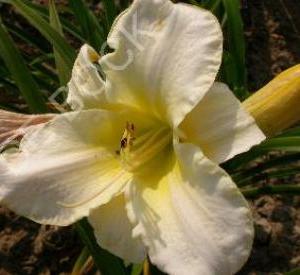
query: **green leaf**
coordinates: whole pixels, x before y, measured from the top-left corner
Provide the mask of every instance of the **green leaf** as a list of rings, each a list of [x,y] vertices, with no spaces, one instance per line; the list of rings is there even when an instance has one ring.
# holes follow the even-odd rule
[[[293,176],[300,173],[300,169],[299,167],[297,168],[290,168],[272,171],[263,172],[252,175],[247,178],[237,179],[234,176],[233,179],[234,181],[240,188],[249,185],[256,184],[261,181],[263,180],[276,179],[282,179],[288,177]]]
[[[300,195],[300,185],[275,185],[273,186],[266,186],[255,188],[249,188],[241,191],[246,198],[255,198],[262,195],[273,195],[277,194],[294,195]]]
[[[248,94],[246,86],[246,81],[247,77],[246,72],[245,49],[245,45],[243,29],[243,23],[240,12],[240,0],[222,0],[225,9],[227,22],[226,23],[228,49],[233,60],[234,64],[234,74],[231,74],[233,84],[232,88],[236,95],[238,97],[242,100],[246,98]]]
[[[39,30],[44,37],[54,46],[61,57],[64,61],[69,70],[71,71],[76,55],[74,50],[60,34],[46,21],[24,2],[20,0],[11,0],[11,2],[17,9],[35,28]]]
[[[290,137],[279,137],[271,139],[268,140],[256,148],[256,150],[261,150],[266,151],[275,150],[290,151],[295,152],[300,151],[300,136],[292,136]]]
[[[62,86],[66,85],[70,78],[71,74],[71,68],[65,62],[64,58],[60,55],[59,51],[55,45],[53,49],[55,60],[56,67],[61,86]],[[50,25],[62,36],[63,36],[63,32],[58,13],[57,12],[54,0],[49,0],[49,13]]]
[[[0,19],[0,41],[1,39],[0,48],[0,53],[5,63],[22,94],[30,109],[34,113],[40,113],[47,112],[46,104],[41,94],[38,86],[34,80],[30,72],[26,66],[24,61],[19,51],[15,46],[13,41],[6,30]]]
[[[196,6],[200,6],[202,5],[195,0],[188,0],[189,3]]]
[[[34,58],[31,57],[29,61],[28,59],[30,65],[32,66],[36,64],[42,64],[46,62],[52,61],[54,59],[54,55],[53,53],[49,53],[47,54],[43,54]]]
[[[215,14],[219,7],[221,3],[221,0],[207,0],[206,2],[205,0],[202,6],[206,9],[210,10],[211,12]]]
[[[80,0],[69,0],[69,4],[72,9],[81,29],[82,35],[89,44],[97,50],[100,50],[102,45],[105,41],[105,38],[103,29],[99,24],[95,16],[89,9],[84,1]]]
[[[71,275],[77,275],[82,274],[81,272],[90,255],[89,250],[85,247],[84,247],[76,261],[73,267],[73,269]]]
[[[126,270],[122,260],[103,249],[98,246],[96,240],[94,236],[93,230],[86,219],[83,219],[76,223],[76,227],[81,238],[84,243],[88,249],[94,260],[95,264],[101,273],[103,275],[126,275]]]
[[[300,127],[297,127],[290,129],[279,135],[278,137],[287,137],[296,136],[300,136]]]
[[[130,0],[120,0],[120,4],[121,10],[124,10],[128,8],[130,4]]]
[[[143,264],[134,264],[132,267],[131,275],[138,275],[142,274],[143,268]]]
[[[277,137],[269,139],[259,145],[254,147],[249,151],[236,156],[232,159],[226,162],[221,165],[228,173],[232,173],[238,169],[241,169],[243,166],[257,158],[262,156],[271,151],[275,151],[294,152],[300,152],[300,136],[286,136],[288,137],[282,136],[284,137]]]
[[[108,0],[103,0],[104,7],[105,9],[107,25],[107,30],[109,31],[115,19],[118,14],[117,8],[115,2],[116,1]]]
[[[80,33],[79,29],[69,20],[64,18],[61,18],[61,21],[63,29],[76,38],[83,42],[84,42],[84,40]],[[25,4],[43,18],[48,22],[49,20],[49,13],[47,8],[43,5],[37,4],[27,0],[23,0],[24,5]],[[12,4],[11,0],[0,0],[0,2]]]
[[[46,40],[43,38],[37,37],[33,35],[29,32],[27,31],[23,28],[18,27],[8,23],[5,23],[6,27],[9,32],[22,40],[35,48],[37,48],[40,52],[45,54],[49,52],[51,49],[50,45],[47,40]]]
[[[255,181],[259,180],[263,177],[281,177],[280,172],[283,175],[289,172],[286,170],[282,170],[282,167],[290,166],[292,164],[298,163],[300,160],[300,153],[294,153],[288,154],[283,155],[275,156],[270,159],[264,160],[264,162],[256,165],[247,169],[241,169],[240,171],[230,174],[236,183],[240,186],[244,186],[250,184],[255,183]],[[278,169],[278,171],[272,172],[268,174],[267,170],[271,169]],[[294,169],[294,173],[300,168],[296,168],[291,168],[290,170]]]
[[[298,269],[295,269],[286,273],[283,274],[285,275],[300,275],[300,268],[296,268]]]

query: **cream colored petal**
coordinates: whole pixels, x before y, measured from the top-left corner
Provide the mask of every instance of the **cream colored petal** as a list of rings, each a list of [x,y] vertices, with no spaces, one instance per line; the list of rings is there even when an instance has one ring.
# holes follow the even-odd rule
[[[130,8],[119,17],[112,28],[108,41],[109,46],[116,50],[100,59],[100,63],[106,74],[106,86],[108,102],[128,105],[152,114],[164,121],[176,126],[181,122],[186,114],[193,108],[209,89],[214,81],[220,65],[222,53],[222,33],[216,18],[208,11],[187,4],[174,4],[168,0],[135,0]]]
[[[68,84],[69,91],[68,92],[67,103],[71,106],[73,110],[80,110],[85,109],[98,108],[102,107],[105,103],[105,85],[97,69],[96,64],[100,58],[93,48],[86,44],[81,47],[81,48],[73,67],[71,80]]]
[[[175,146],[177,158],[172,167],[159,179],[154,177],[135,179],[127,191],[128,208],[130,220],[136,224],[133,232],[135,236],[141,236],[145,245],[148,247],[148,251],[151,261],[163,271],[172,275],[196,275],[200,274],[219,275],[231,275],[238,271],[248,258],[251,249],[253,237],[253,230],[251,214],[246,201],[230,178],[222,169],[206,158],[196,146],[189,144],[179,144]]]
[[[60,225],[67,225],[89,214],[90,209],[106,203],[114,196],[122,191],[128,179],[129,175],[120,168],[119,157],[116,151],[119,147],[119,141],[123,131],[124,123],[124,118],[120,115],[98,110],[91,110],[74,113],[69,113],[58,116],[47,124],[33,128],[25,136],[22,141],[18,152],[0,155],[0,201],[17,213],[40,223]]]
[[[187,115],[180,127],[184,134],[186,140],[198,145],[207,157],[216,162],[221,163],[231,158],[240,153],[248,151],[251,147],[258,144],[264,140],[265,136],[256,123],[250,114],[248,114],[241,104],[225,84],[216,82],[210,90],[194,109],[194,110]]]
[[[146,257],[144,246],[139,238],[132,238],[132,231],[133,227],[128,218],[126,213],[124,195],[119,195],[106,204],[99,207],[91,211],[89,218],[89,221],[94,229],[94,232],[99,245],[103,248],[118,256],[127,262],[136,263],[141,263]]]

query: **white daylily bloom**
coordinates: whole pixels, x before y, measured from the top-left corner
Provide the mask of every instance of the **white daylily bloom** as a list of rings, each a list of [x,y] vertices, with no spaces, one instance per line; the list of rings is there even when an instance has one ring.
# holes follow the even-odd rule
[[[219,274],[225,275],[237,272],[247,259],[251,249],[253,234],[251,214],[246,201],[228,175],[218,164],[261,142],[266,137],[224,83],[214,83],[221,62],[222,52],[222,35],[218,22],[210,12],[184,4],[173,4],[168,0],[136,0],[129,9],[116,20],[107,42],[114,52],[103,56],[99,61],[106,78],[102,80],[95,65],[98,57],[94,50],[87,45],[83,46],[76,61],[69,87],[68,101],[75,111],[59,115],[43,126],[38,126],[24,136],[18,152],[4,155],[0,163],[0,197],[3,203],[16,212],[40,223],[67,225],[87,215],[100,245],[129,262],[141,262],[148,253],[152,262],[165,272],[176,275]]]

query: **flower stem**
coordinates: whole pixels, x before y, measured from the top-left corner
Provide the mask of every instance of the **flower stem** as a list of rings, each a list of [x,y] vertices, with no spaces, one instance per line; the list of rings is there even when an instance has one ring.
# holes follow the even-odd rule
[[[89,250],[85,247],[84,247],[77,260],[73,268],[71,275],[78,275],[82,274],[82,269],[84,266],[90,255]]]

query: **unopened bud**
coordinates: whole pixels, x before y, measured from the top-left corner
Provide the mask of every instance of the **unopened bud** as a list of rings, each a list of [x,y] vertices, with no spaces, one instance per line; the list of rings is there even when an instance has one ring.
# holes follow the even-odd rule
[[[281,73],[266,85],[243,102],[243,105],[246,109],[255,119],[258,125],[265,134],[270,137],[275,135],[295,124],[300,120],[300,64],[288,69]]]

